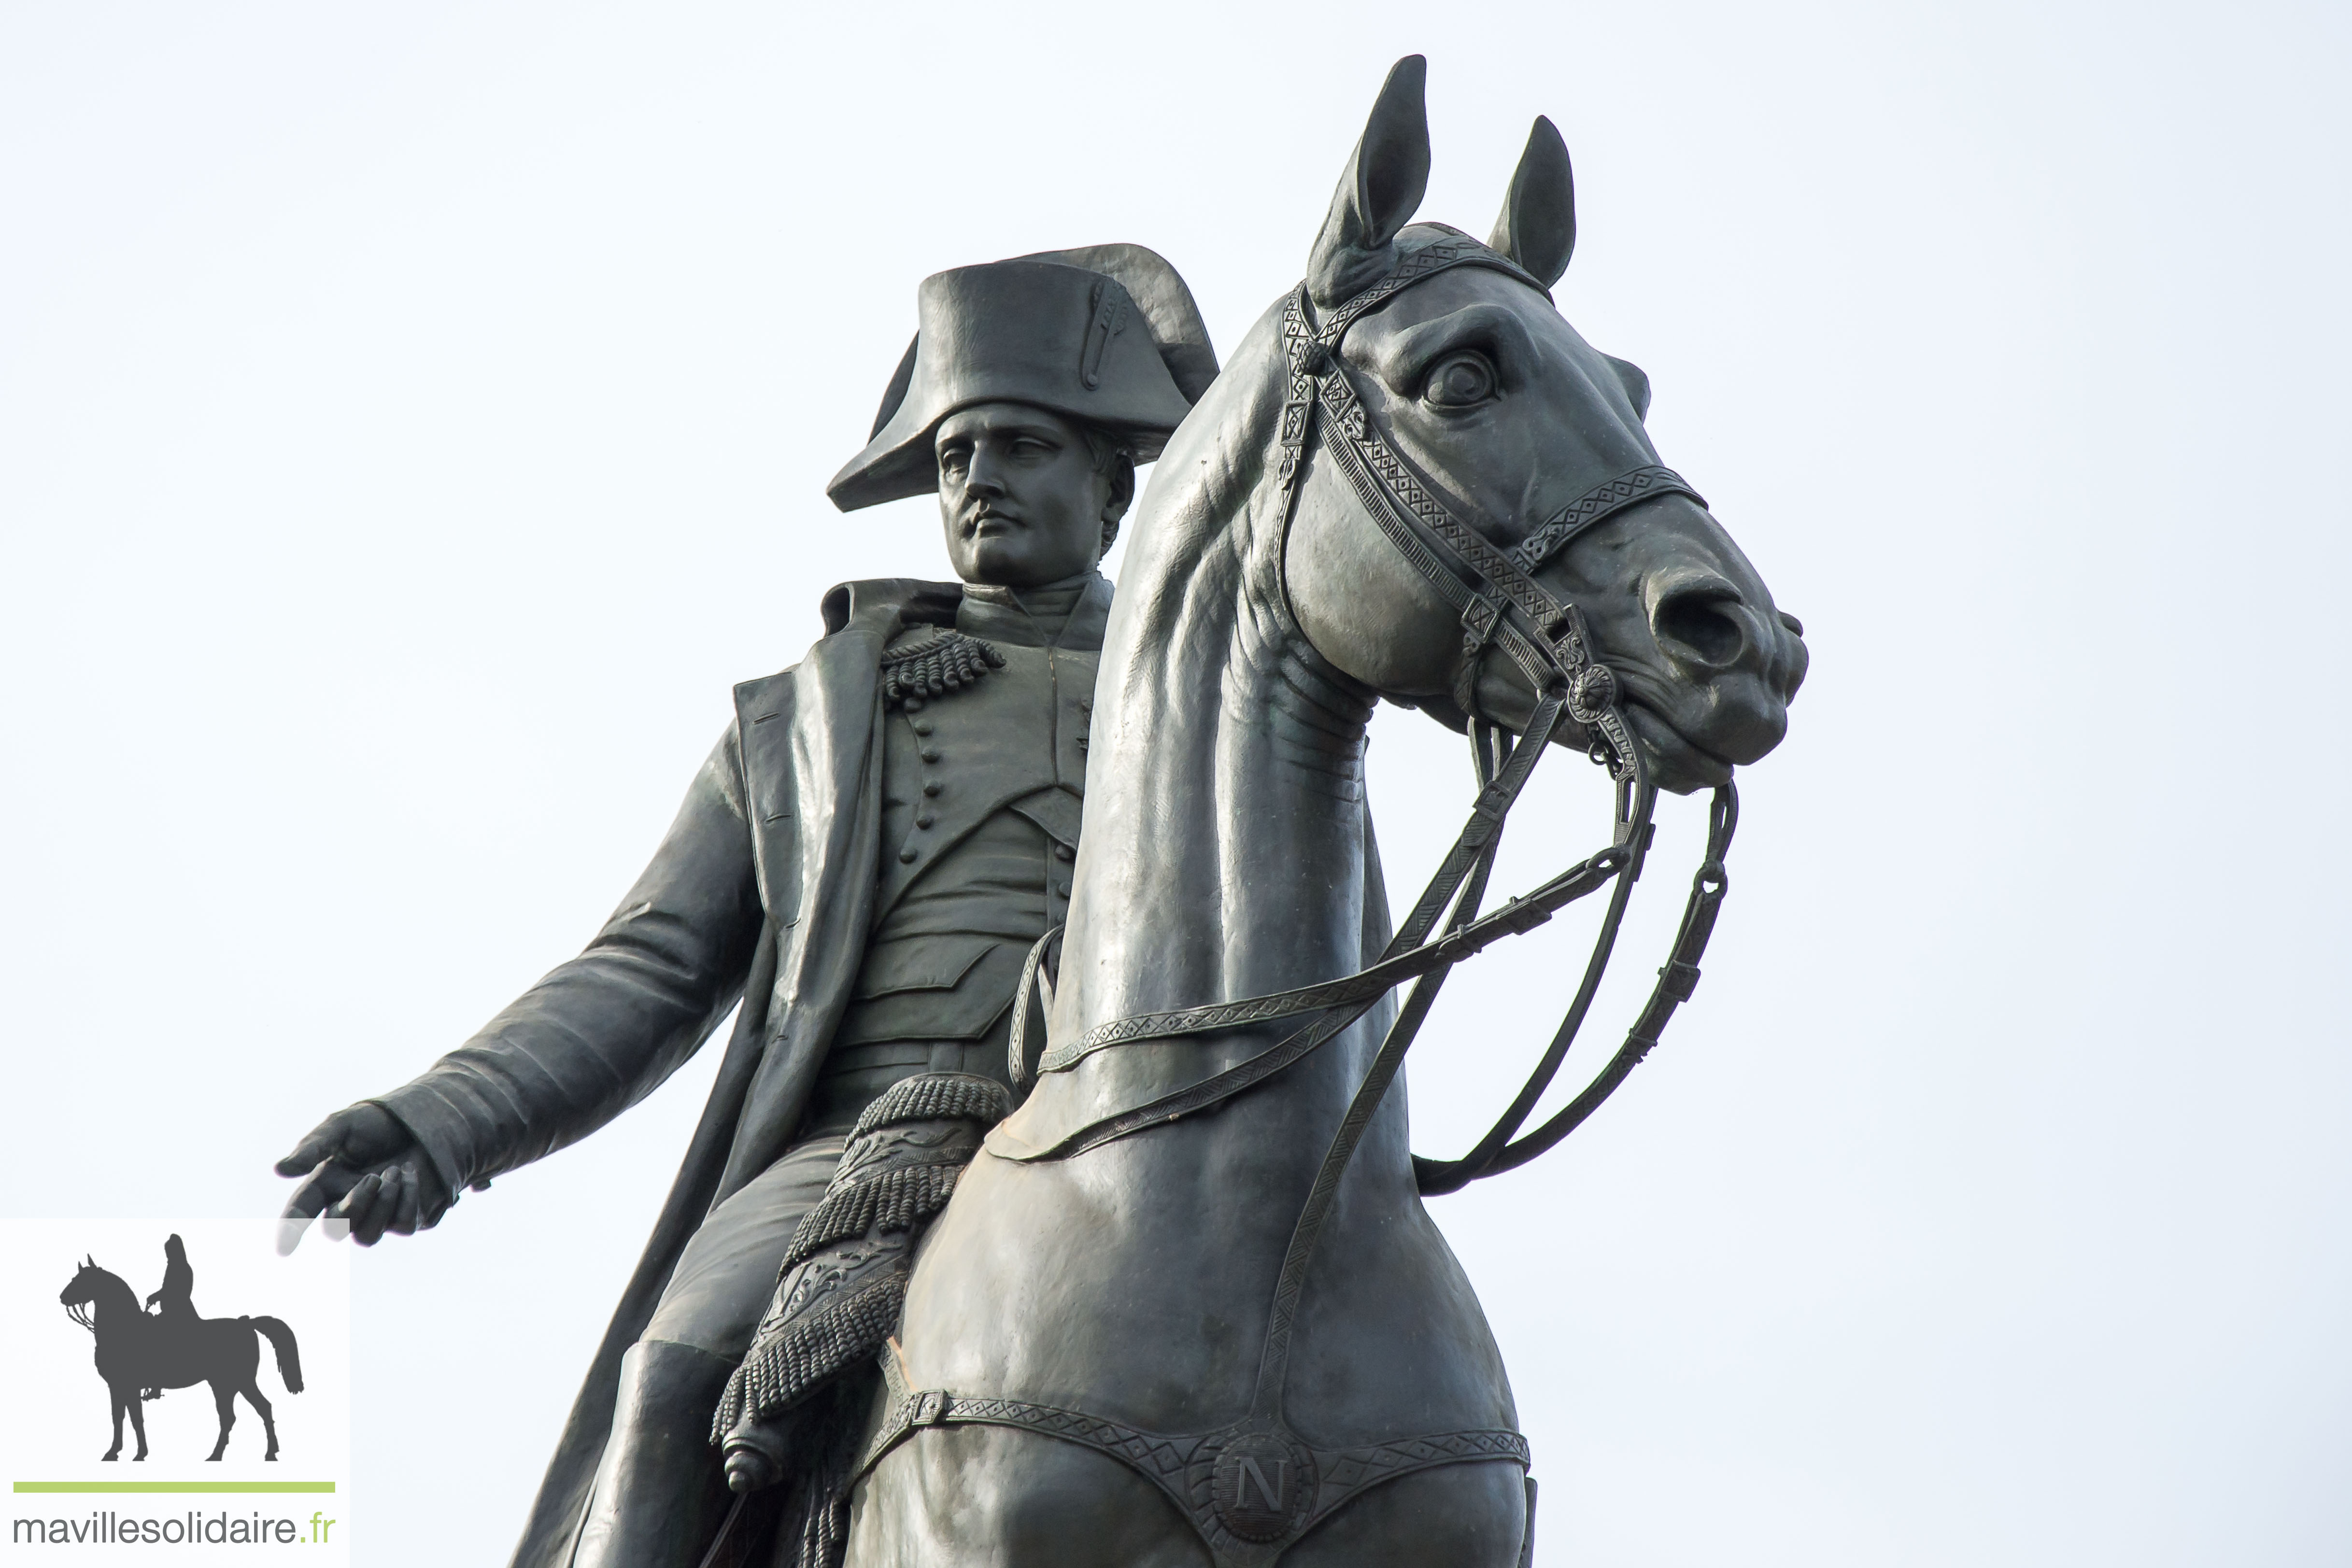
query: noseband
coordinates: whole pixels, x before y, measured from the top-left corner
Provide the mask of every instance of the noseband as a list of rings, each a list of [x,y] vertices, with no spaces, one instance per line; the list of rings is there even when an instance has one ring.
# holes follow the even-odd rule
[[[1339,353],[1349,325],[1398,292],[1453,267],[1486,267],[1547,291],[1507,257],[1451,231],[1315,324],[1304,284],[1288,299],[1282,325],[1289,377],[1275,460],[1286,528],[1297,502],[1299,472],[1317,434],[1392,545],[1461,616],[1465,645],[1454,695],[1465,716],[1481,787],[1468,821],[1380,960],[1351,977],[1268,995],[1114,1020],[1028,1059],[1028,1014],[1052,932],[1028,954],[1011,1020],[1011,1072],[1020,1087],[1116,1045],[1240,1030],[1291,1018],[1308,1020],[1273,1045],[1192,1087],[1090,1124],[1045,1149],[1021,1149],[992,1135],[990,1151],[1015,1163],[1063,1159],[1219,1104],[1267,1080],[1344,1031],[1398,985],[1413,983],[1318,1167],[1280,1269],[1249,1412],[1210,1434],[1152,1434],[1072,1408],[908,1387],[886,1358],[891,1408],[855,1468],[858,1476],[923,1426],[974,1424],[1013,1427],[1096,1448],[1156,1482],[1197,1530],[1219,1568],[1269,1568],[1286,1547],[1372,1484],[1435,1465],[1530,1458],[1523,1436],[1506,1430],[1433,1433],[1344,1450],[1313,1448],[1286,1423],[1283,1404],[1295,1319],[1318,1239],[1353,1155],[1452,968],[1496,940],[1535,928],[1569,904],[1607,885],[1612,894],[1580,984],[1539,1064],[1500,1119],[1463,1158],[1412,1161],[1422,1194],[1449,1193],[1538,1157],[1584,1122],[1655,1045],[1675,1009],[1691,996],[1727,883],[1723,862],[1737,821],[1737,795],[1727,781],[1714,791],[1707,842],[1668,962],[1615,1057],[1565,1108],[1523,1138],[1517,1133],[1557,1072],[1592,1004],[1652,838],[1656,790],[1623,713],[1614,673],[1592,656],[1581,612],[1544,588],[1531,573],[1589,527],[1653,495],[1698,495],[1669,468],[1640,467],[1580,497],[1505,550],[1460,518],[1377,429]],[[1507,816],[1542,756],[1575,725],[1616,786],[1610,845],[1485,916],[1479,913]],[[1476,671],[1496,646],[1524,671],[1539,697],[1516,740],[1476,709]]]

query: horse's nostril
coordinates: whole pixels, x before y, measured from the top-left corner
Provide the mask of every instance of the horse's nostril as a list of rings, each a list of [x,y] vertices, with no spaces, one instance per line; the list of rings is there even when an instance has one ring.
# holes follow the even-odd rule
[[[1737,663],[1748,642],[1748,631],[1732,612],[1738,601],[1719,589],[1709,587],[1675,591],[1662,599],[1653,615],[1654,629],[1661,643],[1678,644],[1703,664],[1721,667]]]

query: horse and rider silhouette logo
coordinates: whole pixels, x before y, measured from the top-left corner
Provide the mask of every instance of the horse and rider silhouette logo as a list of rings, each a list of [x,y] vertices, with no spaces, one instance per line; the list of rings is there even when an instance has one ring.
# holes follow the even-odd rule
[[[168,1391],[206,1383],[211,1388],[219,1421],[218,1438],[207,1459],[222,1460],[235,1420],[234,1399],[241,1395],[264,1422],[268,1461],[279,1458],[272,1406],[258,1386],[259,1339],[267,1337],[275,1351],[279,1374],[289,1393],[301,1393],[304,1384],[292,1328],[275,1317],[203,1318],[192,1302],[194,1274],[182,1237],[173,1233],[164,1244],[166,1262],[162,1286],[142,1303],[133,1288],[88,1256],[58,1299],[69,1316],[96,1338],[94,1364],[110,1396],[114,1441],[101,1458],[117,1461],[122,1448],[126,1414],[138,1440],[133,1460],[145,1461],[149,1452],[142,1404]]]

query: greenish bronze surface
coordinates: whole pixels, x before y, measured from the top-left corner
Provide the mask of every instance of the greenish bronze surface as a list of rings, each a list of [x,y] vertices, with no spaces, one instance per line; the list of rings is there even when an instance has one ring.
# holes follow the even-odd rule
[[[588,1134],[658,1084],[741,1002],[706,1115],[562,1437],[516,1559],[518,1568],[980,1563],[1244,1567],[1525,1563],[1533,1493],[1508,1383],[1475,1294],[1420,1200],[1539,1153],[1570,1121],[1512,1142],[1541,1082],[1465,1157],[1414,1163],[1396,1065],[1445,971],[1430,955],[1525,923],[1475,923],[1503,813],[1552,743],[1608,763],[1619,803],[1609,847],[1554,881],[1555,904],[1614,883],[1591,976],[1542,1071],[1571,1041],[1637,871],[1656,791],[1717,790],[1707,858],[1659,987],[1601,1081],[1613,1089],[1696,983],[1736,815],[1729,778],[1779,744],[1807,658],[1799,626],[1645,431],[1648,378],[1584,341],[1549,298],[1577,239],[1567,150],[1538,120],[1488,242],[1415,218],[1431,159],[1417,57],[1391,73],[1307,256],[1305,279],[1267,310],[1221,374],[1181,279],[1149,251],[1109,246],[938,274],[919,290],[919,328],[861,451],[828,486],[845,508],[935,491],[958,585],[897,580],[845,584],[824,599],[826,634],[796,667],[736,688],[736,713],[655,860],[594,942],[416,1081],[327,1119],[278,1167],[301,1181],[288,1217],[347,1216],[362,1243],[431,1226],[458,1193]],[[1486,789],[1449,873],[1393,933],[1363,787],[1364,727],[1381,698],[1471,733]],[[1158,457],[1114,601],[1095,568],[1133,499],[1135,462]],[[1382,957],[1423,965],[1402,1010],[1382,990],[1311,1004]],[[1009,1066],[1015,1017],[1046,1025]]]

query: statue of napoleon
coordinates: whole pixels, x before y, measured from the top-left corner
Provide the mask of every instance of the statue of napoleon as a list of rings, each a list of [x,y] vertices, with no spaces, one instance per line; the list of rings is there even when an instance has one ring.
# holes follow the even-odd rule
[[[868,444],[827,486],[844,511],[936,491],[956,584],[894,579],[840,585],[822,600],[825,633],[797,666],[736,688],[736,714],[647,869],[593,942],[414,1082],[330,1116],[276,1166],[302,1183],[287,1209],[289,1247],[319,1214],[348,1218],[360,1243],[432,1227],[461,1192],[583,1138],[656,1088],[741,1001],[710,1099],[659,1221],[573,1407],[514,1560],[517,1568],[695,1568],[719,1542],[735,1491],[803,1500],[779,1524],[778,1562],[837,1560],[843,1505],[821,1489],[772,1484],[824,1464],[821,1443],[789,1420],[824,1380],[866,1371],[895,1322],[912,1228],[940,1205],[985,1125],[1009,1109],[1014,998],[1066,910],[1079,831],[1093,686],[1111,590],[1097,568],[1134,495],[1136,464],[1151,460],[1217,371],[1190,291],[1163,259],[1136,246],[1106,246],[946,271],[920,285],[918,335],[890,383]]]

